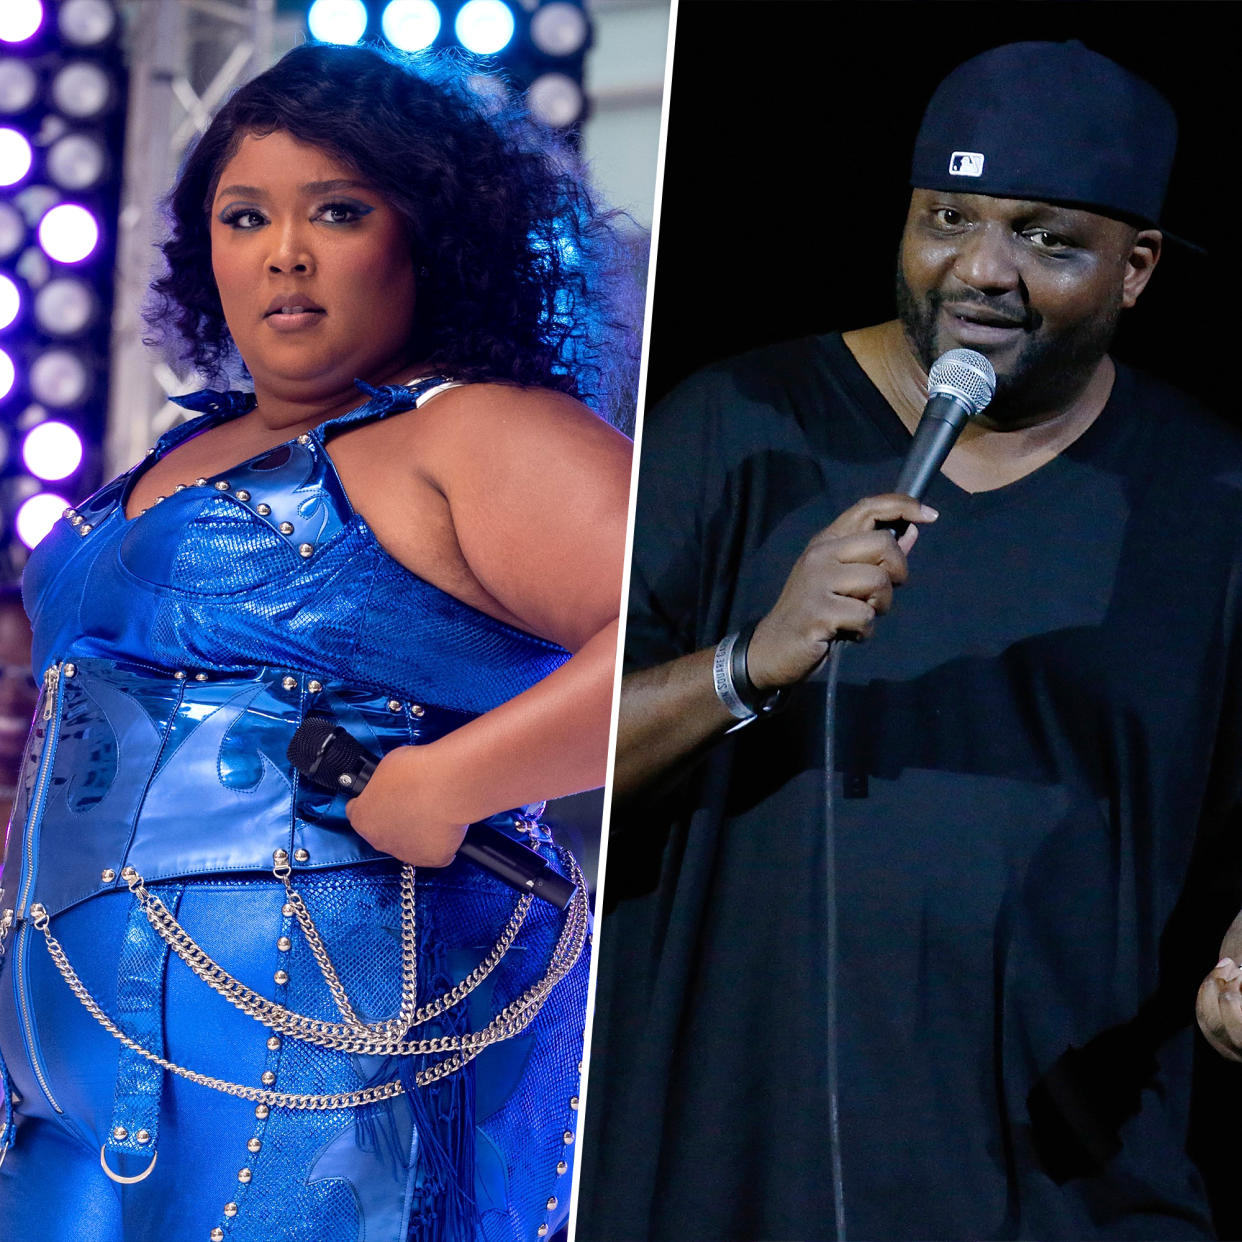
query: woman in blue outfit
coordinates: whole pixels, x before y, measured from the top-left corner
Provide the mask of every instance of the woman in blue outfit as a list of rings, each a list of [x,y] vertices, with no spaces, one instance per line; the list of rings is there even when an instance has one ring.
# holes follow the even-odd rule
[[[604,771],[629,474],[628,442],[577,400],[617,383],[624,330],[591,259],[618,250],[565,160],[505,112],[484,115],[442,67],[413,67],[371,49],[306,45],[234,95],[191,155],[170,201],[172,225],[150,322],[202,372],[220,374],[243,362],[254,392],[207,390],[180,402],[199,415],[164,436],[142,463],[67,513],[33,554],[23,583],[44,690],[23,764],[3,871],[0,1047],[4,1059],[0,1237],[30,1239],[363,1239],[374,1241],[538,1238],[556,1229],[568,1206],[586,985],[583,877],[540,820],[543,799],[600,784]],[[516,892],[455,854],[468,824],[483,821],[538,849],[579,888],[564,911]],[[292,769],[285,753],[299,724],[313,716],[341,726],[382,759],[359,797],[324,791]]]

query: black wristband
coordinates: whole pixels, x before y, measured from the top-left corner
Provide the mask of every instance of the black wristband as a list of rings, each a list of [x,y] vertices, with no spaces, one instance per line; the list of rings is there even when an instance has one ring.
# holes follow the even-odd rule
[[[740,632],[732,649],[731,662],[731,675],[735,691],[744,705],[757,715],[770,713],[779,705],[786,692],[781,688],[770,691],[761,691],[753,684],[748,671],[747,655],[750,642],[758,622],[748,623]]]

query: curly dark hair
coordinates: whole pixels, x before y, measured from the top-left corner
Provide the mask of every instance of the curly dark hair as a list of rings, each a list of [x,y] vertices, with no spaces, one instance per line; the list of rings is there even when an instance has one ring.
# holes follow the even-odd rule
[[[442,54],[409,56],[379,47],[306,43],[233,94],[189,154],[167,202],[171,233],[163,245],[165,272],[154,281],[145,315],[154,345],[213,380],[224,376],[237,359],[212,274],[208,212],[222,171],[246,135],[280,131],[332,154],[384,194],[407,223],[415,266],[420,273],[411,357],[465,381],[504,380],[571,393],[622,424],[632,415],[641,310],[635,232],[621,227],[627,216],[597,209],[573,150],[527,117],[518,103],[481,95],[466,84],[475,71],[466,59]]]

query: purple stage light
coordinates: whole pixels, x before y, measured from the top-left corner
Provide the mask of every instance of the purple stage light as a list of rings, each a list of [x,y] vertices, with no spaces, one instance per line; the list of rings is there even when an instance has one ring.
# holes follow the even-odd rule
[[[0,330],[5,329],[13,323],[19,312],[21,305],[21,298],[16,284],[7,276],[0,272]]]
[[[37,425],[29,432],[23,444],[23,459],[30,473],[44,480],[54,481],[66,478],[76,472],[81,463],[83,455],[82,441],[76,431],[66,423],[50,420]]]
[[[17,130],[5,127],[0,129],[0,186],[14,185],[21,181],[29,171],[33,157],[30,145],[25,136]]]
[[[4,350],[0,349],[0,400],[6,397],[13,387],[16,375],[15,367],[10,357]]]
[[[22,42],[34,35],[40,27],[44,16],[42,3],[38,0],[5,0],[0,9],[0,41],[11,43]]]
[[[62,203],[48,211],[39,225],[39,241],[44,251],[54,260],[65,263],[79,262],[93,253],[99,240],[99,228],[95,218],[85,207],[70,203]]]
[[[42,492],[31,497],[24,502],[18,511],[15,524],[19,538],[28,548],[32,548],[42,540],[71,504],[63,497],[49,492]]]

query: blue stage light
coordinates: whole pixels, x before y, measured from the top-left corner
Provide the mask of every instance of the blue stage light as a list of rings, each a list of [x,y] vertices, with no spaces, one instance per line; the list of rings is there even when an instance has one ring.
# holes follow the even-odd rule
[[[394,47],[411,52],[427,48],[434,42],[440,30],[442,20],[439,8],[432,0],[391,0],[382,13],[381,26],[384,36]]]
[[[0,331],[8,327],[16,320],[21,307],[21,298],[17,285],[6,275],[0,273]]]
[[[455,24],[455,32],[458,40],[467,49],[477,54],[488,55],[498,53],[508,45],[515,31],[515,19],[512,11],[503,0],[467,0],[458,13]]]
[[[11,43],[19,43],[33,36],[42,24],[44,13],[40,0],[5,0],[0,9],[0,40]]]
[[[357,43],[365,33],[368,17],[366,6],[361,0],[315,0],[308,11],[307,22],[310,32],[315,39],[325,42],[345,45]]]

